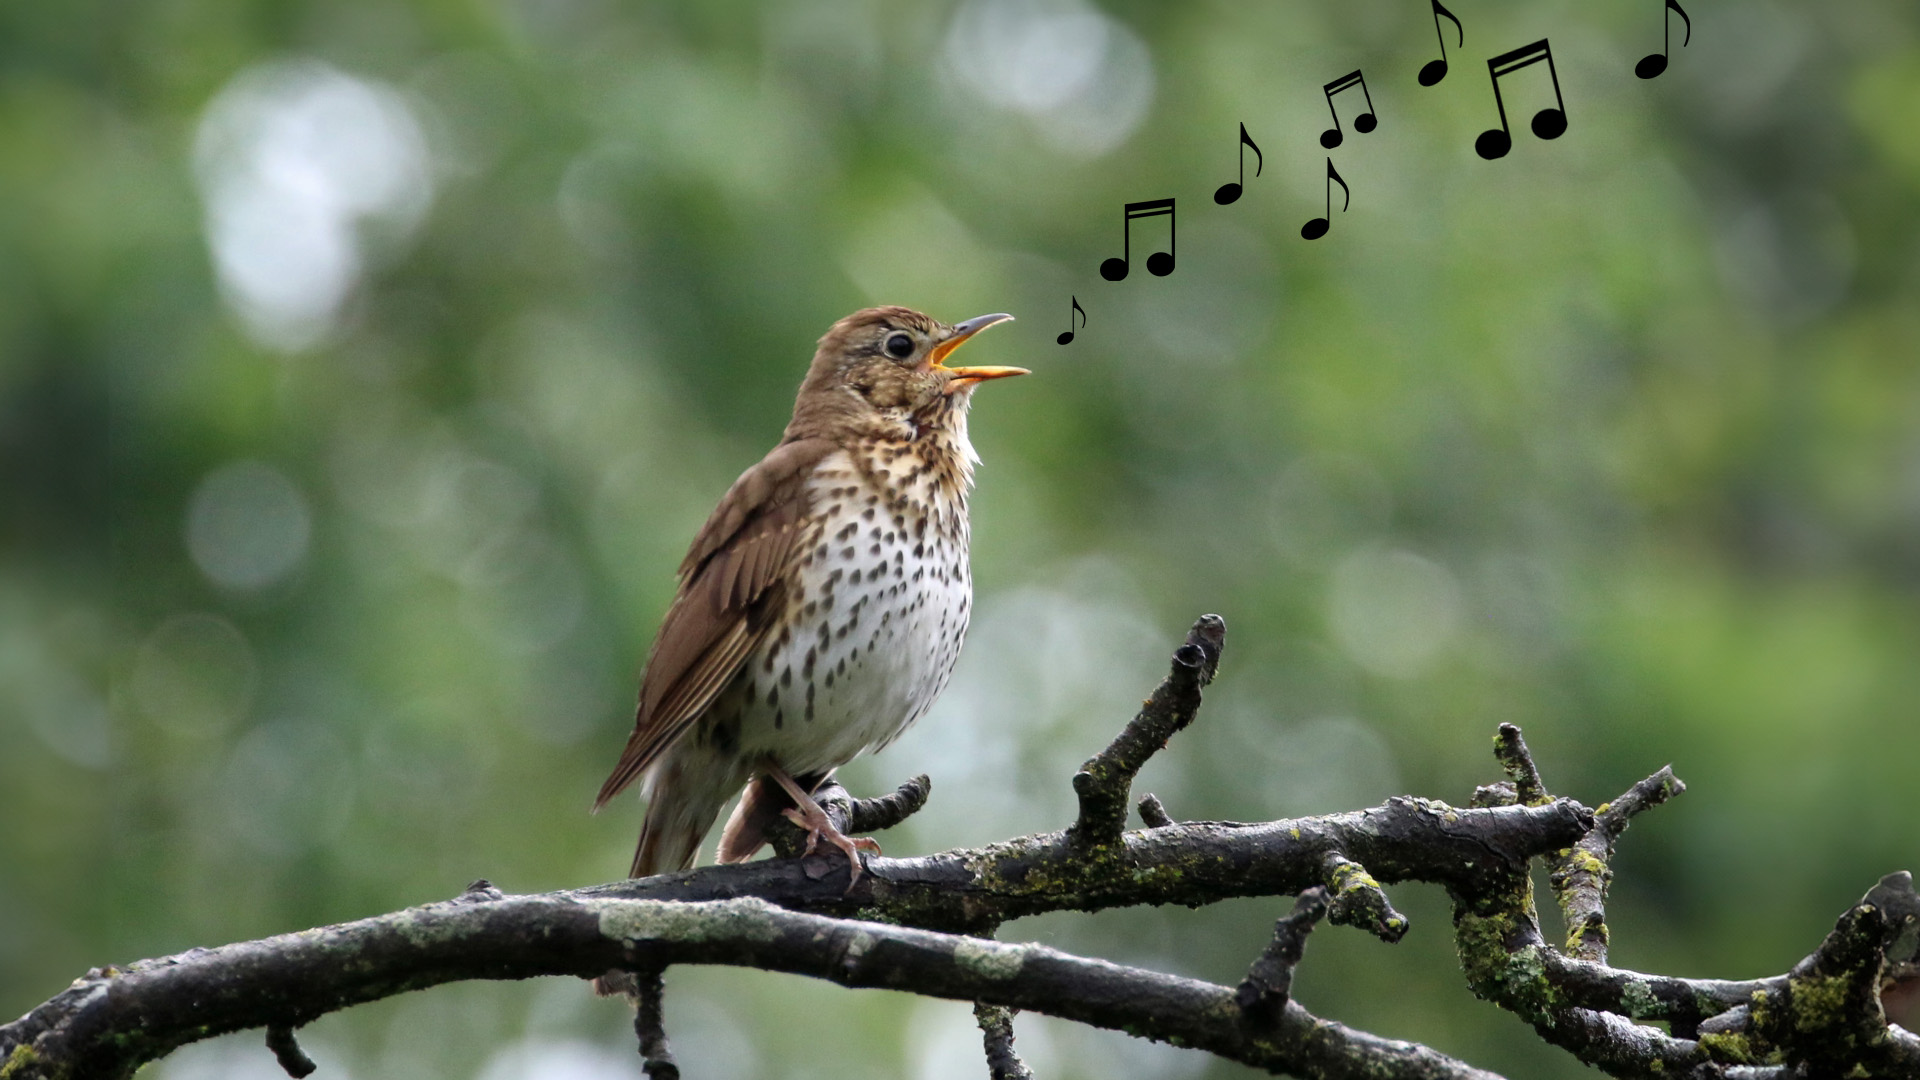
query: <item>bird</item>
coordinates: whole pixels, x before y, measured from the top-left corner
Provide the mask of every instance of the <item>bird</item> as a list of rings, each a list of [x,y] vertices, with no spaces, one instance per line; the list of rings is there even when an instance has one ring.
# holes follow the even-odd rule
[[[745,861],[765,843],[765,830],[783,815],[807,831],[809,855],[823,842],[846,854],[850,891],[862,875],[861,850],[879,851],[873,840],[845,837],[811,796],[836,769],[864,752],[883,748],[923,715],[950,681],[972,609],[968,501],[977,459],[966,424],[973,391],[983,382],[1030,373],[1008,366],[950,367],[945,362],[964,342],[1013,316],[999,312],[948,325],[904,306],[861,309],[839,320],[820,338],[780,443],[734,482],[697,534],[678,572],[678,588],[651,646],[641,680],[634,729],[592,806],[596,813],[638,780],[647,804],[630,873],[635,878],[687,869],[726,801],[745,790],[722,832],[715,858],[722,863]]]

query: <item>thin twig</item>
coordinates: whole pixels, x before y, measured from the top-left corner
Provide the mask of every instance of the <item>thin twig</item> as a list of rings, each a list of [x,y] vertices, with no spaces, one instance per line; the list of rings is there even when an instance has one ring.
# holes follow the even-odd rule
[[[481,903],[501,899],[505,894],[485,878],[474,880],[459,896],[450,901],[454,903]]]
[[[1501,723],[1495,739],[1495,755],[1507,773],[1509,781],[1513,784],[1518,802],[1524,805],[1539,805],[1551,800],[1519,727],[1510,723]]]
[[[1329,894],[1329,922],[1366,930],[1389,944],[1396,943],[1404,936],[1410,924],[1406,918],[1394,909],[1381,886],[1362,865],[1330,851],[1324,858],[1325,884]]]
[[[931,781],[927,775],[921,774],[902,783],[894,792],[878,797],[853,800],[848,813],[845,831],[855,835],[885,830],[899,824],[923,808],[930,797]]]
[[[976,1020],[983,1033],[983,1044],[990,1080],[1034,1080],[1034,1076],[1015,1051],[1012,1024],[1013,1010],[1000,1006],[976,1002],[974,1008]]]
[[[679,1080],[680,1071],[670,1049],[664,1026],[663,1000],[664,994],[663,972],[657,967],[634,972],[636,988],[636,1015],[634,1024],[645,1075],[651,1080]]]
[[[1117,841],[1125,825],[1126,807],[1132,781],[1153,754],[1164,748],[1169,738],[1192,721],[1200,703],[1202,690],[1215,675],[1224,644],[1225,622],[1218,615],[1205,615],[1195,622],[1184,643],[1173,655],[1170,673],[1154,691],[1137,714],[1103,752],[1088,760],[1072,780],[1079,803],[1079,815],[1070,832],[1078,847],[1096,846]]]
[[[1289,914],[1277,920],[1274,935],[1235,992],[1235,1003],[1246,1023],[1258,1030],[1266,1030],[1276,1025],[1289,1004],[1293,974],[1304,953],[1306,939],[1314,927],[1328,913],[1327,891],[1320,886],[1300,893]]]
[[[1550,860],[1550,881],[1569,933],[1564,949],[1570,957],[1602,963],[1606,962],[1609,932],[1605,919],[1606,904],[1612,876],[1611,863],[1618,839],[1635,815],[1685,791],[1685,786],[1667,766],[1632,786],[1626,793],[1595,811],[1595,825],[1581,840]]]
[[[1154,793],[1146,793],[1138,802],[1137,809],[1144,824],[1150,828],[1159,828],[1174,825],[1175,821],[1170,816],[1159,798]]]
[[[1519,801],[1514,784],[1509,781],[1499,781],[1492,784],[1477,786],[1469,802],[1470,807],[1480,808],[1517,805]]]
[[[301,1048],[290,1025],[268,1025],[266,1036],[266,1044],[284,1071],[296,1080],[309,1076],[317,1070],[318,1066]]]

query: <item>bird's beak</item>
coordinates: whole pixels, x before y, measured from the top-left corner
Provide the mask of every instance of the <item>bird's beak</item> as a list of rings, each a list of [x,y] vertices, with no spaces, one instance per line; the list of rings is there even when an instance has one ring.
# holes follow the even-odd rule
[[[930,354],[932,365],[949,373],[953,377],[948,385],[950,389],[986,380],[1026,374],[1030,373],[1027,369],[1007,366],[944,367],[944,360],[963,343],[983,329],[1004,321],[1012,321],[1014,316],[1004,313],[994,313],[967,320],[954,326],[952,335],[934,346]]]

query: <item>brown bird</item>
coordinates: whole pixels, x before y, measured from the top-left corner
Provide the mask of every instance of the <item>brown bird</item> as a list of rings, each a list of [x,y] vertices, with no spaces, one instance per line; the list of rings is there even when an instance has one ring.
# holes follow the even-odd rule
[[[653,644],[641,684],[635,728],[594,805],[596,811],[639,777],[648,803],[631,872],[634,878],[686,868],[726,800],[748,787],[722,833],[718,861],[742,861],[763,845],[765,828],[781,813],[809,831],[809,851],[823,839],[848,855],[851,885],[863,872],[857,850],[878,845],[841,834],[810,795],[834,770],[866,750],[884,747],[924,713],[949,681],[968,622],[971,600],[968,499],[976,456],[966,433],[971,391],[983,381],[1028,373],[1017,367],[946,367],[947,356],[976,333],[1012,316],[992,313],[950,327],[911,309],[879,306],[846,316],[820,340],[781,443],[734,482],[695,539],[679,570],[679,588]]]

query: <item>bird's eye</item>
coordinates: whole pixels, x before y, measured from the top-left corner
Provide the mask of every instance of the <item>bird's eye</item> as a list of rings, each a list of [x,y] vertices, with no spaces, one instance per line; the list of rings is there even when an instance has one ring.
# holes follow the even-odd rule
[[[897,359],[905,359],[914,353],[914,341],[905,333],[895,333],[888,338],[885,343],[885,348],[889,355]]]

